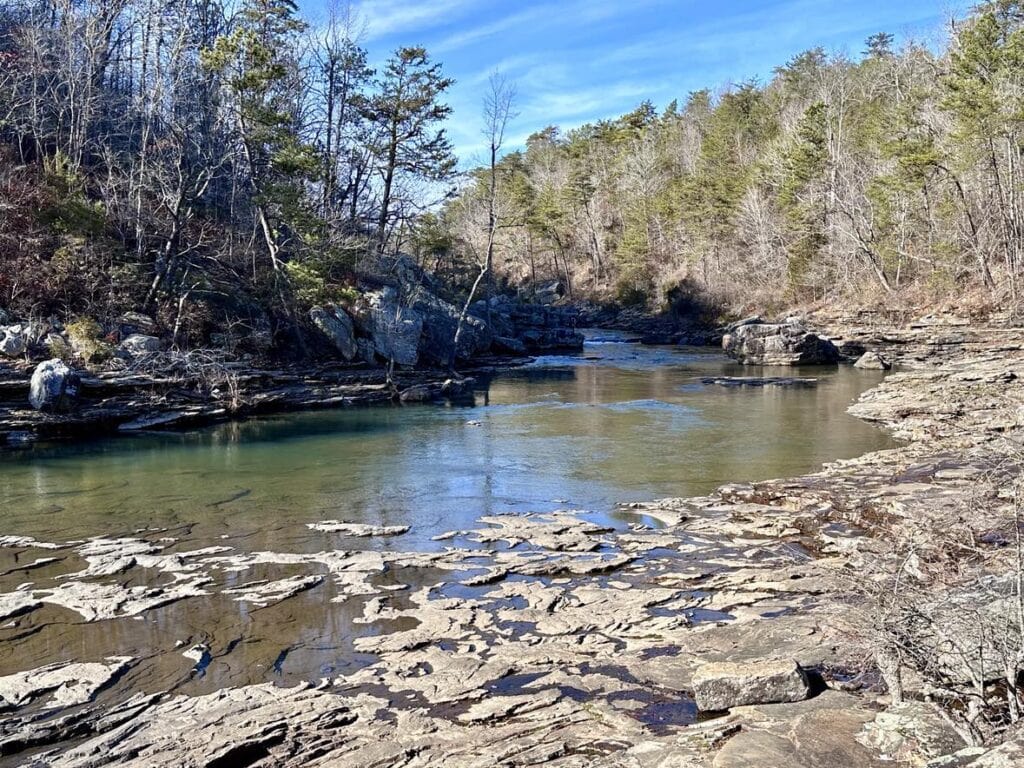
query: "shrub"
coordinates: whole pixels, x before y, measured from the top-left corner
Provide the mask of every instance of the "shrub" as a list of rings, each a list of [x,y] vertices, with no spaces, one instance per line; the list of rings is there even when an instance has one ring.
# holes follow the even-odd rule
[[[97,363],[109,359],[113,353],[113,347],[102,339],[103,329],[95,319],[88,317],[81,317],[67,324],[65,329],[73,351],[86,362]]]

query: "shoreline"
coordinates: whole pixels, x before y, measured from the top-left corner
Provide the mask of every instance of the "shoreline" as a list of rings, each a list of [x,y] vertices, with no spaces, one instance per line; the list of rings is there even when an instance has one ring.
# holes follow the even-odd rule
[[[831,463],[804,477],[723,486],[708,496],[630,504],[631,511],[676,521],[664,528],[608,534],[546,515],[481,523],[502,526],[502,535],[547,553],[542,561],[523,553],[495,551],[484,572],[461,581],[477,590],[462,598],[440,598],[427,587],[392,605],[386,594],[364,605],[364,618],[416,619],[416,626],[366,640],[360,648],[380,661],[322,686],[251,685],[197,698],[162,693],[110,707],[87,703],[63,725],[89,741],[38,756],[30,765],[96,765],[119,758],[129,766],[257,753],[281,765],[318,765],[342,756],[359,764],[482,765],[495,755],[506,755],[509,765],[684,765],[728,767],[804,763],[828,755],[846,765],[876,765],[880,745],[923,753],[952,752],[948,739],[912,740],[878,715],[887,702],[869,689],[851,689],[847,676],[856,655],[835,616],[835,604],[846,593],[838,573],[874,553],[874,537],[895,526],[915,525],[1000,478],[991,474],[1003,432],[1020,421],[1005,410],[1024,404],[1024,387],[1013,368],[1024,364],[1024,331],[998,327],[932,326],[920,332],[879,330],[847,324],[836,335],[868,339],[885,337],[897,362],[915,367],[891,374],[848,409],[909,442],[901,446]],[[793,658],[817,674],[824,691],[802,703],[734,707],[729,715],[699,722],[685,706],[698,666],[722,661],[759,663],[772,658]],[[362,584],[362,574],[403,567],[443,567],[457,576],[473,560],[457,549],[438,555],[397,554],[359,566],[318,559],[339,582]],[[19,730],[54,744],[59,737],[26,713]],[[905,715],[940,731],[934,716],[917,710]],[[201,571],[223,567],[207,554],[193,563]],[[239,555],[230,566],[244,569],[251,564]],[[951,327],[963,338],[950,342]]]
[[[272,369],[236,366],[233,371],[238,394],[205,391],[198,380],[102,371],[82,377],[82,405],[71,414],[50,414],[32,410],[27,401],[29,371],[14,375],[9,365],[0,365],[0,455],[39,441],[76,441],[156,430],[194,429],[220,423],[291,412],[388,405],[403,402],[438,402],[461,397],[476,377],[496,375],[528,366],[534,357],[489,357],[477,359],[461,368],[455,380],[450,373],[428,369],[403,370],[395,373],[393,386],[389,386],[385,369],[355,364],[321,364],[305,370],[297,366]]]

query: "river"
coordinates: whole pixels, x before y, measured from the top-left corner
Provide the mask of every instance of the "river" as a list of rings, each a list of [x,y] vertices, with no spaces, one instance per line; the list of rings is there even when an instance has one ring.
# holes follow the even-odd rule
[[[140,539],[171,552],[214,546],[236,552],[312,553],[335,550],[438,551],[450,546],[486,548],[457,536],[437,541],[438,534],[472,528],[484,514],[587,510],[586,518],[621,529],[645,521],[618,506],[620,502],[702,494],[725,482],[758,480],[810,472],[824,462],[889,446],[886,434],[845,414],[846,407],[883,375],[850,367],[770,370],[739,366],[713,350],[640,346],[619,333],[592,331],[581,355],[542,357],[530,366],[479,382],[471,402],[446,407],[418,406],[320,411],[251,420],[183,433],[160,433],[72,444],[38,445],[0,457],[0,535],[29,536],[43,542],[68,543],[96,537]],[[188,598],[129,617],[87,622],[76,612],[46,602],[0,627],[0,676],[58,661],[122,655],[144,660],[120,683],[121,691],[174,689],[197,694],[223,686],[271,680],[286,684],[341,673],[365,661],[351,648],[354,637],[383,630],[380,625],[356,623],[367,598],[332,601],[338,587],[330,581],[263,609],[223,594],[242,578],[228,569],[201,596]],[[31,584],[33,589],[50,589],[86,566],[73,547],[59,550],[52,562],[25,568],[48,550],[0,547],[0,593]],[[411,528],[401,536],[359,538],[309,528],[324,519]],[[816,386],[727,387],[701,382],[709,376],[813,376]],[[374,581],[382,590],[442,582],[444,575],[427,569],[390,569]],[[166,583],[167,575],[128,565],[124,570],[93,579],[132,588]],[[309,571],[289,564],[250,567],[243,580],[284,578]],[[195,668],[182,659],[182,649],[199,642],[210,648],[210,656]]]

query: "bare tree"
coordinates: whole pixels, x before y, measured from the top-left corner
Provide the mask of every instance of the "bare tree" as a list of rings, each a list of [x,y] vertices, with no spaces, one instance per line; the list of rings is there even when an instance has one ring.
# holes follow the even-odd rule
[[[479,270],[465,301],[456,326],[448,368],[454,372],[458,348],[468,313],[482,281],[486,279],[490,287],[493,267],[495,242],[499,221],[497,205],[498,193],[498,161],[509,123],[515,116],[512,110],[515,98],[515,87],[501,73],[493,72],[489,78],[489,89],[485,97],[483,110],[484,134],[488,141],[489,163],[487,171],[486,220],[486,240],[481,259],[478,264]],[[488,300],[488,322],[490,306]],[[487,291],[489,301],[491,291]]]

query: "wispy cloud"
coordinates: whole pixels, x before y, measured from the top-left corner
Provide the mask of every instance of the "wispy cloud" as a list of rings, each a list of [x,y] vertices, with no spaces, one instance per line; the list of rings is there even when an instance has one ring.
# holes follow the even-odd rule
[[[421,32],[451,22],[453,15],[461,15],[477,5],[473,0],[421,0],[417,2],[409,2],[405,0],[363,0],[354,6],[359,15],[365,20],[368,39],[375,39],[408,32]]]
[[[551,123],[567,130],[604,118],[614,118],[648,99],[660,107],[699,88],[717,88],[753,77],[769,79],[773,69],[801,51],[821,44],[826,50],[858,53],[867,34],[889,30],[902,40],[938,26],[952,11],[962,13],[975,0],[859,0],[855,3],[817,0],[733,0],[717,3],[698,0],[530,0],[374,0],[354,0],[367,25],[367,39],[374,56],[397,44],[424,44],[457,82],[447,96],[455,112],[447,127],[459,154],[468,162],[481,147],[481,108],[489,73],[497,69],[517,85],[519,116],[510,127],[509,149],[521,145],[529,134]]]

